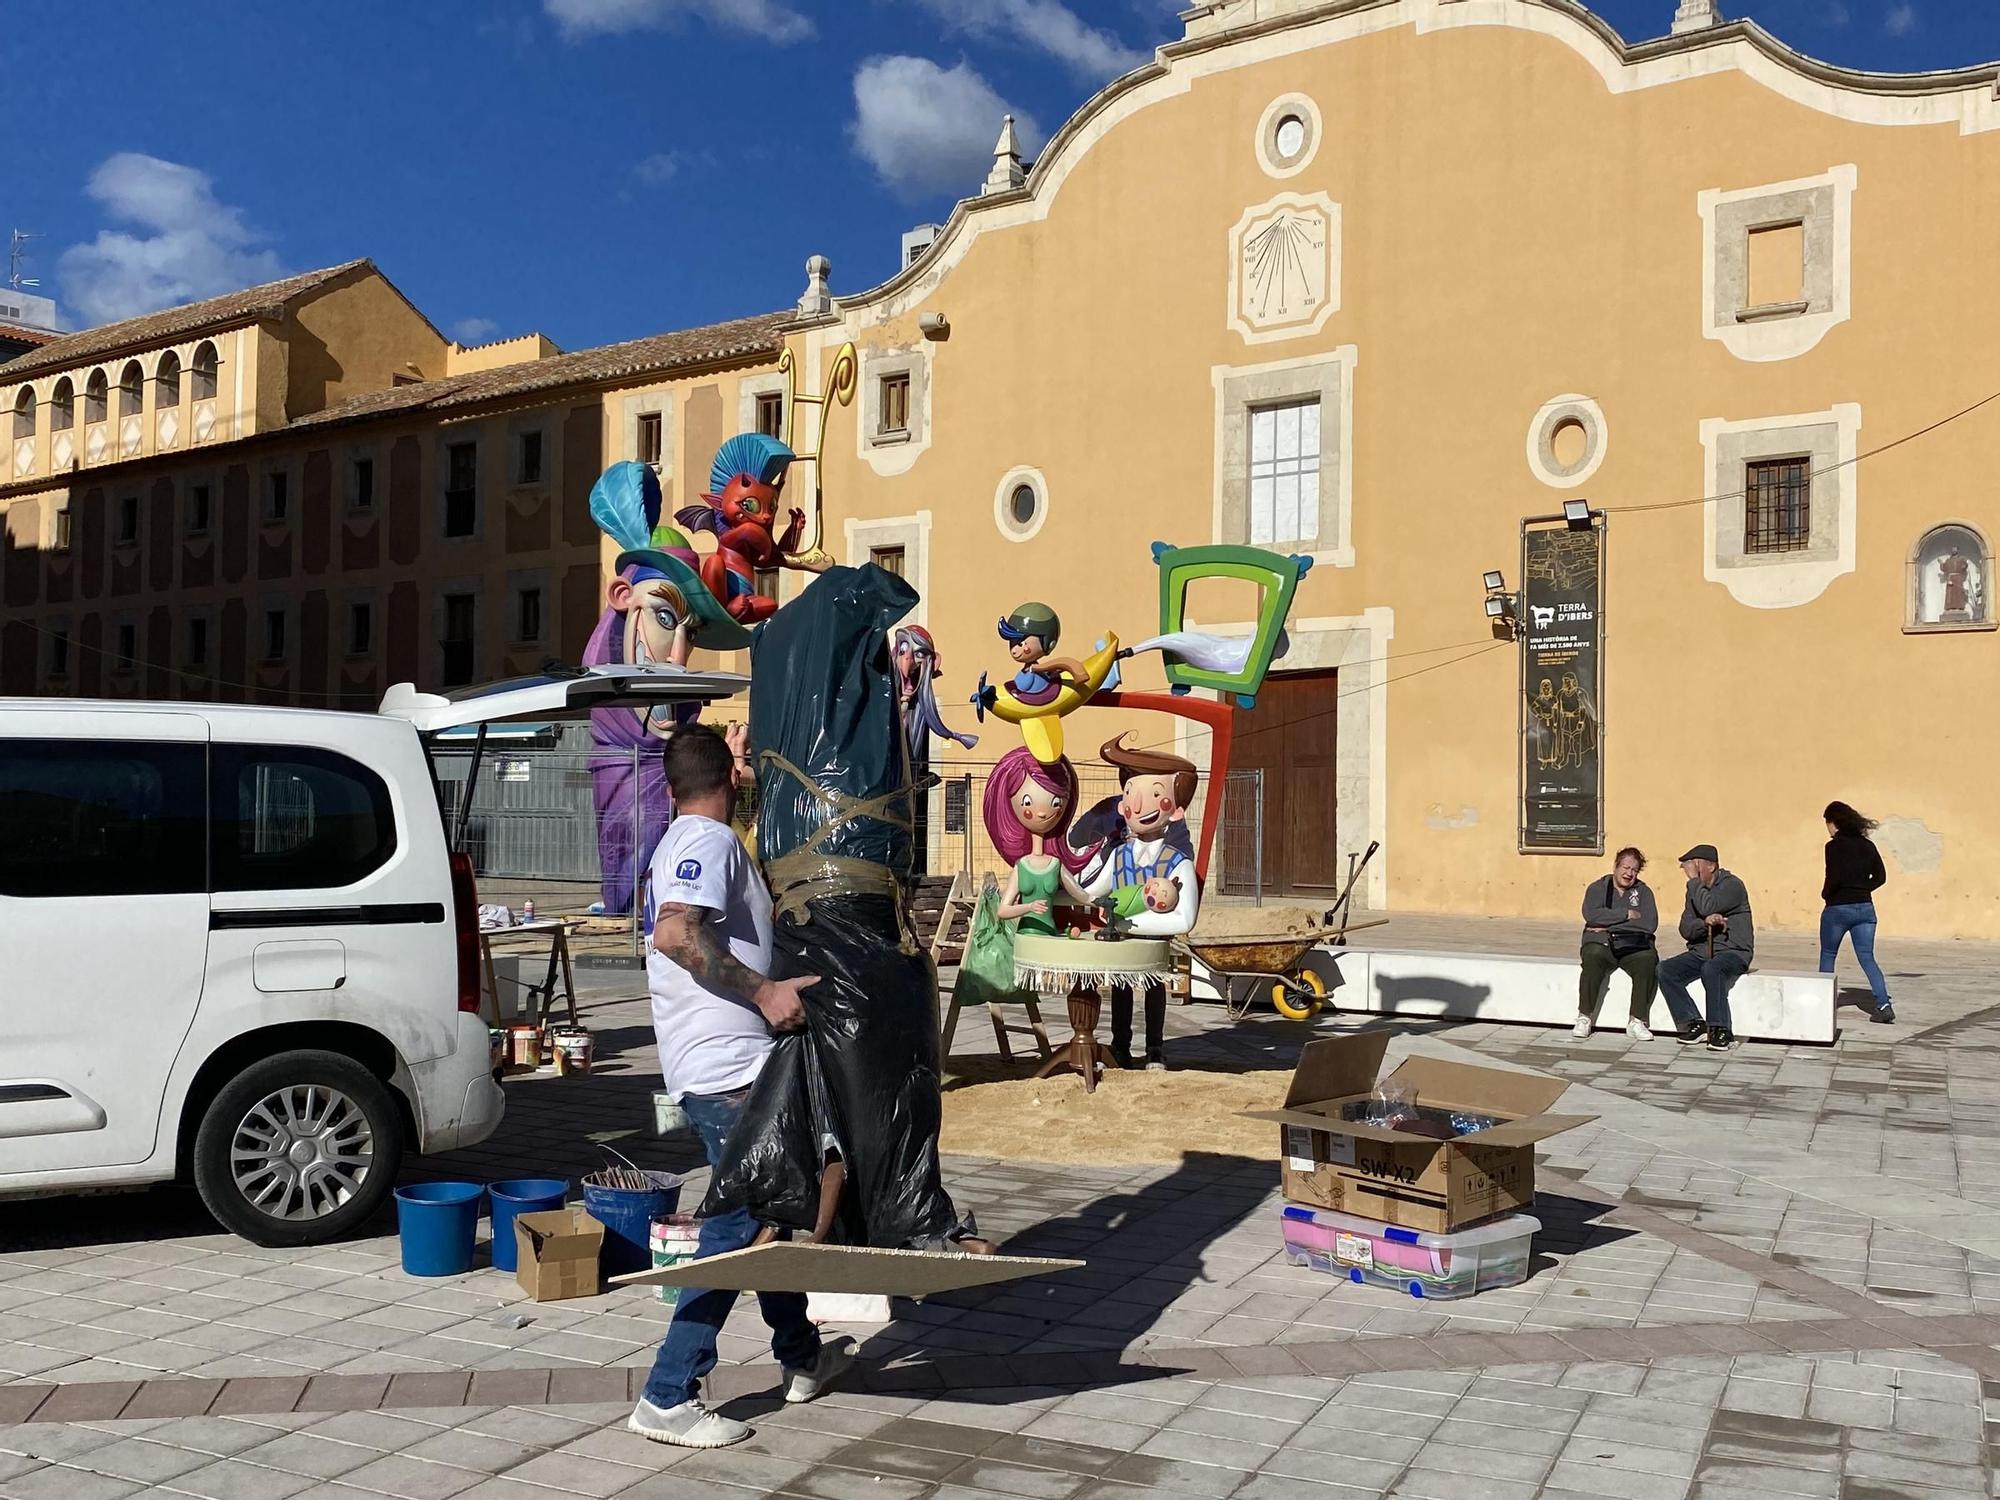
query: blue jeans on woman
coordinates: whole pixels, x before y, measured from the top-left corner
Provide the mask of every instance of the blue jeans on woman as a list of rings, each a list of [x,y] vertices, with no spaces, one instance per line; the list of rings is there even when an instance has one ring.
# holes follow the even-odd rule
[[[645,1401],[666,1410],[698,1397],[700,1382],[718,1363],[718,1334],[739,1295],[735,1290],[683,1289],[643,1393]],[[807,1316],[807,1297],[797,1293],[758,1293],[760,1310],[772,1333],[772,1351],[783,1367],[797,1369],[812,1366],[820,1353],[821,1337]],[[747,1087],[727,1095],[685,1095],[680,1103],[702,1143],[707,1160],[713,1168],[750,1092]],[[759,1228],[746,1208],[701,1220],[696,1258],[703,1258],[749,1247]]]
[[[1891,1004],[1885,979],[1874,955],[1877,915],[1871,900],[1856,903],[1830,904],[1823,909],[1820,925],[1819,973],[1834,973],[1842,936],[1850,937],[1857,958],[1867,978],[1878,1008]]]

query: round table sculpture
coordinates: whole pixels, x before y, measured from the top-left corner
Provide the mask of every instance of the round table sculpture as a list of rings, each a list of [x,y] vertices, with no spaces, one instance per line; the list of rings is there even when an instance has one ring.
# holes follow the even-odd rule
[[[1068,993],[1069,1018],[1073,1034],[1069,1043],[1054,1054],[1036,1076],[1045,1077],[1071,1069],[1082,1075],[1087,1091],[1093,1091],[1107,1054],[1096,1039],[1103,989],[1121,984],[1139,990],[1172,974],[1175,968],[1171,940],[1163,938],[1131,937],[1096,939],[1022,932],[1015,937],[1015,979],[1023,990]]]

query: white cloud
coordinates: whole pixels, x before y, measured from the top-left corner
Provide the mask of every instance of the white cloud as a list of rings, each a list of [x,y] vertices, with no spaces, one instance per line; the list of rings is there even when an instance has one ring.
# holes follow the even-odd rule
[[[68,248],[58,260],[57,273],[64,297],[86,325],[115,321],[274,279],[281,274],[277,254],[261,244],[265,237],[245,223],[241,210],[216,200],[211,177],[195,168],[128,151],[110,156],[94,171],[84,190],[114,222],[136,226],[136,230],[104,229],[91,241]]]
[[[948,70],[924,58],[897,55],[870,58],[858,68],[852,81],[857,115],[849,130],[854,147],[892,189],[907,196],[946,189],[961,197],[974,193],[988,174],[1003,115],[1013,112],[1022,151],[1032,156],[1044,139],[1031,116],[1010,107],[966,61]]]
[[[653,153],[641,159],[633,168],[634,175],[643,183],[656,186],[668,182],[680,172],[682,163],[680,153],[669,151]]]
[[[482,317],[468,317],[453,323],[451,331],[454,339],[463,346],[470,346],[489,341],[498,331],[499,326],[496,321]]]
[[[1137,66],[1150,58],[1148,50],[1128,46],[1111,31],[1089,25],[1060,0],[919,0],[923,6],[955,29],[983,36],[1004,36],[1052,56],[1080,77],[1099,81]]]
[[[693,17],[720,27],[752,34],[780,44],[805,40],[817,34],[812,20],[782,0],[543,0],[544,11],[556,21],[565,39],[573,41],[595,35],[664,28]]]
[[[1919,28],[1919,17],[1915,5],[1906,0],[1890,7],[1883,26],[1889,35],[1900,38],[1910,36]]]

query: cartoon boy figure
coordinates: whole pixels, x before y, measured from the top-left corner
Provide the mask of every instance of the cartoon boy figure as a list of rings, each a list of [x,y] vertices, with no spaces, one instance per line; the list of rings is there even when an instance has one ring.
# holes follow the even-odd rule
[[[1007,644],[1010,655],[1020,668],[1012,682],[1013,695],[1025,703],[1038,704],[1049,700],[1064,682],[1081,682],[1085,674],[1076,661],[1048,657],[1060,635],[1061,621],[1053,609],[1037,601],[1023,604],[998,623],[998,633]]]

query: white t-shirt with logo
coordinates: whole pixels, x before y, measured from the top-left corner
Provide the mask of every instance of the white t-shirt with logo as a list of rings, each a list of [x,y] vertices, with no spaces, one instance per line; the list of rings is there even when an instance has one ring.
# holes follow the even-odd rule
[[[676,961],[649,945],[647,965],[652,1014],[664,1086],[674,1096],[727,1094],[755,1081],[772,1046],[772,1035],[762,1015],[751,1004],[693,976]],[[661,904],[679,903],[708,909],[717,936],[736,960],[763,976],[772,963],[772,902],[745,848],[730,826],[703,816],[676,816],[658,845],[650,870],[650,899],[656,927]]]

